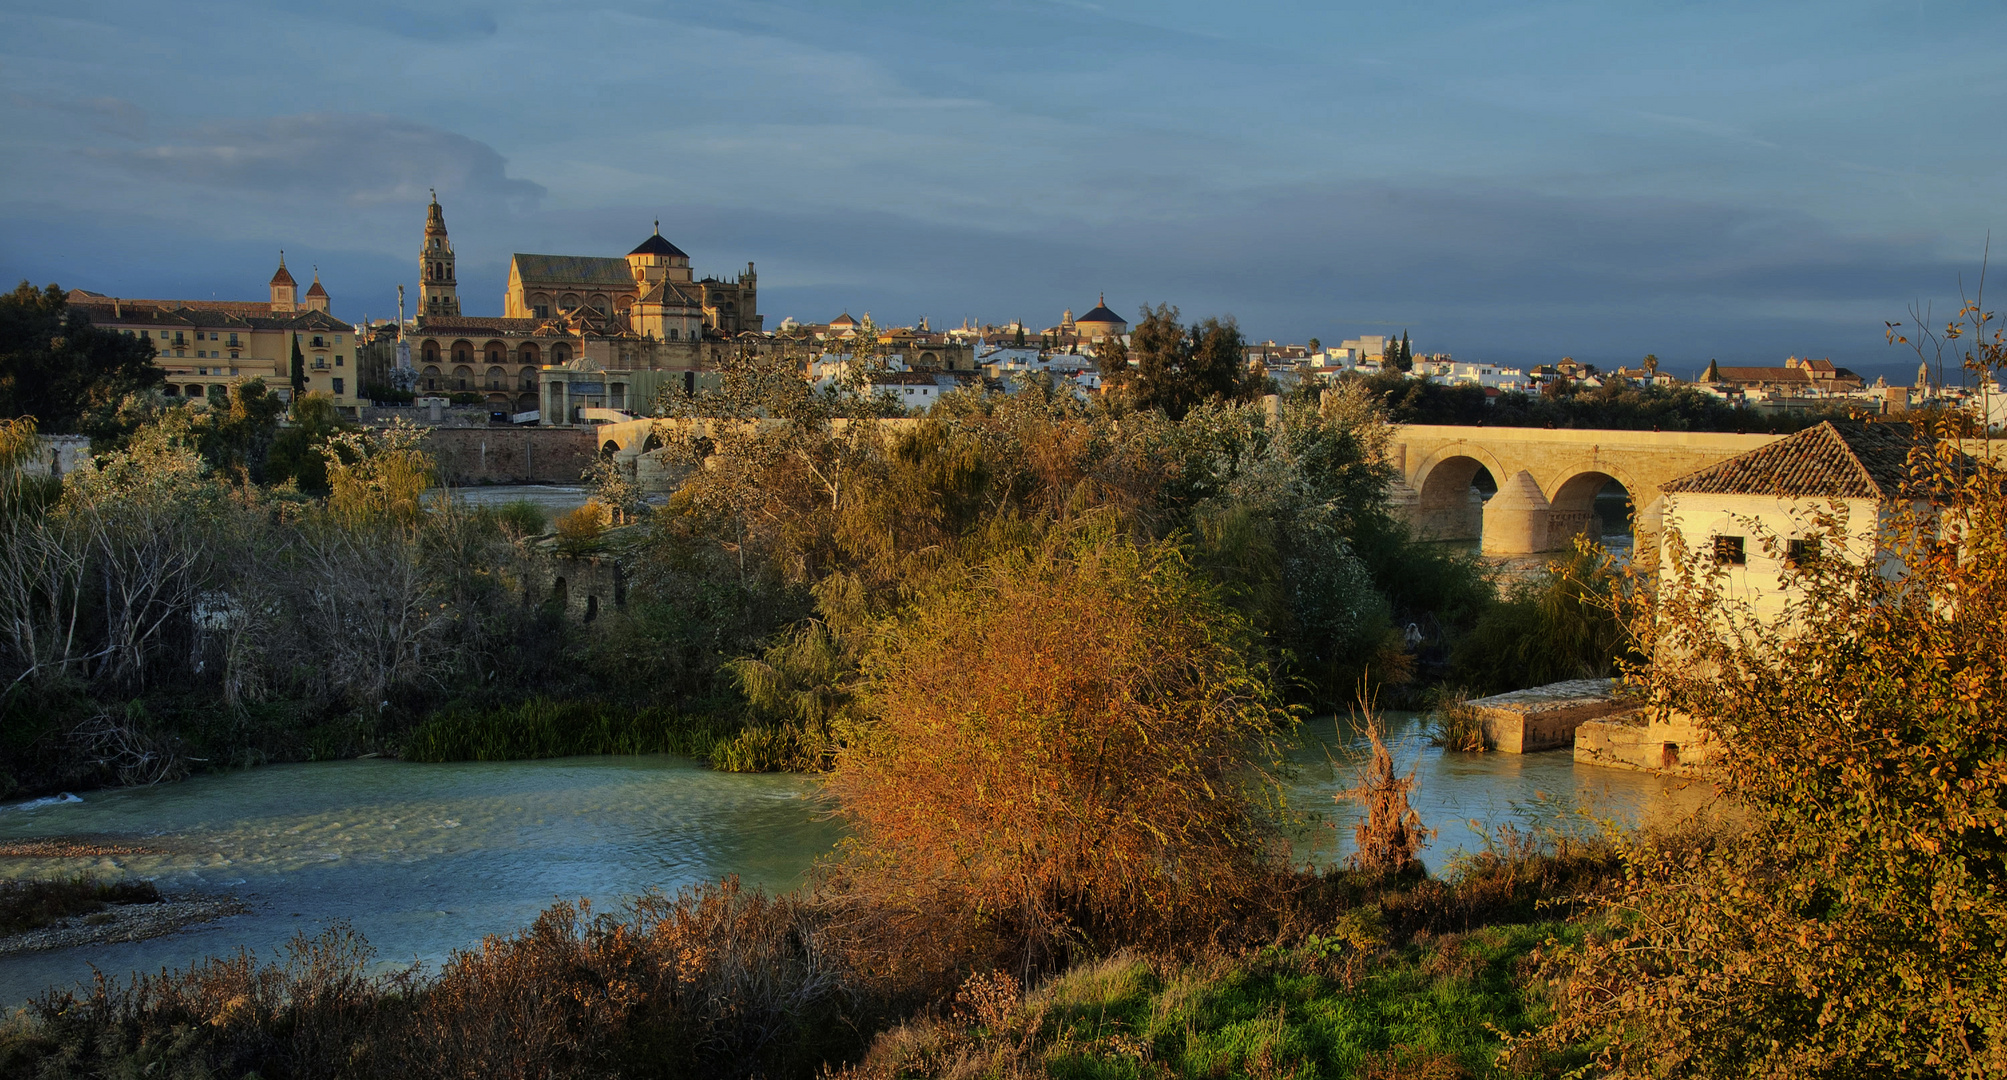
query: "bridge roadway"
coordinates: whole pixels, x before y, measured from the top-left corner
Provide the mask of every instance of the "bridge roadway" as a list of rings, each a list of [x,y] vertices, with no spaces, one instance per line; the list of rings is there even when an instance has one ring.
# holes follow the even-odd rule
[[[1400,477],[1389,494],[1395,510],[1428,539],[1480,539],[1485,554],[1518,555],[1565,549],[1576,535],[1592,532],[1595,498],[1612,479],[1623,486],[1634,509],[1634,526],[1639,533],[1656,534],[1662,486],[1671,480],[1781,438],[1777,435],[1587,429],[1549,429],[1406,424],[1396,429],[1387,452]],[[657,426],[703,428],[705,421],[667,421],[643,419],[599,426],[596,437],[624,462],[634,461],[644,485],[659,473],[638,460],[660,442]],[[1490,474],[1498,493],[1486,501],[1471,484],[1481,468]]]

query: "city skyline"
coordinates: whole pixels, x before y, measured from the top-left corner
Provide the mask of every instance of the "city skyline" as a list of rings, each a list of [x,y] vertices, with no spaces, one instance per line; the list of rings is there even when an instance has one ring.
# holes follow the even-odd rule
[[[1301,341],[1410,330],[1420,348],[1509,363],[1575,357],[1609,365],[1657,352],[1669,370],[1815,354],[1873,375],[1915,370],[1880,334],[1918,298],[1947,318],[1977,274],[2007,159],[1963,135],[1998,113],[2004,80],[1983,58],[1946,47],[1930,27],[1955,24],[1986,40],[2003,16],[1980,8],[1834,5],[1623,13],[1556,5],[1506,9],[1459,5],[1388,11],[1102,5],[585,7],[321,5],[284,13],[222,4],[197,13],[109,3],[15,14],[4,79],[10,116],[0,268],[15,277],[131,296],[256,297],[282,246],[295,268],[318,265],[344,319],[394,314],[396,284],[414,285],[427,188],[437,187],[455,237],[468,313],[497,314],[512,252],[625,253],[658,219],[701,276],[758,262],[768,325],[870,311],[883,322],[1022,319],[1042,327],[1104,292],[1123,315],[1166,301],[1193,317],[1234,314],[1251,338]]]

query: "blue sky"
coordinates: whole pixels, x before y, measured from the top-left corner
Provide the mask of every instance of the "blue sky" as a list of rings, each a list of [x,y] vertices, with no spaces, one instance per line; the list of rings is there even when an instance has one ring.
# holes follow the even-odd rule
[[[1996,4],[1652,4],[643,3],[205,3],[8,0],[0,73],[0,274],[130,296],[257,298],[282,246],[295,272],[317,264],[343,318],[392,314],[397,282],[414,282],[427,188],[438,187],[457,250],[465,310],[496,315],[512,251],[624,255],[657,219],[702,272],[726,274],[757,261],[768,322],[870,312],[882,322],[1056,321],[1061,308],[1172,302],[1189,317],[1233,314],[1255,340],[1411,332],[1418,347],[1470,359],[1630,361],[1654,351],[1674,370],[1818,354],[1865,371],[1912,372],[1881,332],[1919,299],[1946,313],[1975,281],[1989,229],[2007,224],[2006,8]]]

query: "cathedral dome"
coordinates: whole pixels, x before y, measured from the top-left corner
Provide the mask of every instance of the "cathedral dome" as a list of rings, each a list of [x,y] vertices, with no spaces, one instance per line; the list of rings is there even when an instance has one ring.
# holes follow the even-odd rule
[[[658,223],[656,232],[630,252],[628,256],[656,256],[688,259],[687,254],[660,235]]]

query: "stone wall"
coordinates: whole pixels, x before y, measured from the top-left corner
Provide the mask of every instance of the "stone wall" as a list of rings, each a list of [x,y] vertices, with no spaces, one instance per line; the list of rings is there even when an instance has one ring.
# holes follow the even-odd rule
[[[1573,759],[1578,763],[1687,776],[1699,776],[1714,756],[1710,738],[1691,716],[1674,710],[1654,720],[1645,709],[1638,709],[1581,723],[1574,735]]]
[[[1502,753],[1524,753],[1574,747],[1577,728],[1588,721],[1632,708],[1634,703],[1623,697],[1615,679],[1591,679],[1567,681],[1469,701],[1482,727],[1486,745]]]
[[[442,483],[458,486],[525,483],[576,483],[598,449],[593,428],[495,427],[479,428],[433,428],[423,446],[438,459]]]

